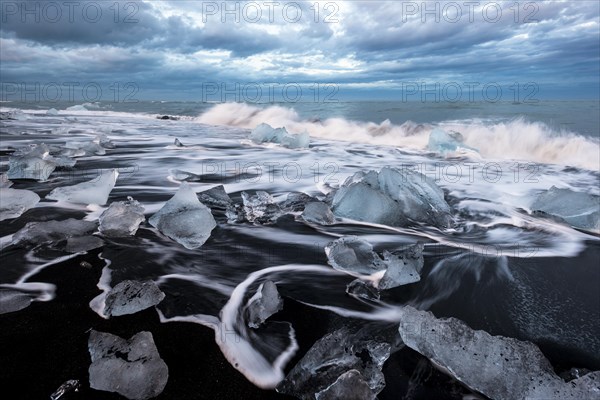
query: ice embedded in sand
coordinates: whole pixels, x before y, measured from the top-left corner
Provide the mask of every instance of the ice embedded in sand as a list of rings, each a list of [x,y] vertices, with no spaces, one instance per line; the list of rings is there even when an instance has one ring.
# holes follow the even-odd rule
[[[262,123],[252,130],[249,139],[256,143],[278,143],[285,147],[293,149],[300,148],[309,148],[310,138],[307,132],[299,134],[289,134],[285,128],[272,128],[269,124]]]
[[[397,340],[398,336],[394,329],[384,329],[380,327],[368,325],[356,331],[348,327],[344,327],[326,335],[315,343],[289,373],[277,388],[278,392],[294,396],[303,399],[315,399],[315,395],[326,396],[332,395],[338,391],[346,393],[350,390],[350,385],[356,385],[353,389],[364,391],[363,380],[373,395],[378,394],[385,386],[385,379],[381,369],[393,350],[398,346]],[[361,379],[355,379],[345,374],[355,369],[360,375]],[[337,387],[330,388],[333,384]]]
[[[195,193],[189,185],[183,182],[176,194],[169,200],[165,204],[160,210],[149,219],[149,223],[156,228],[162,233],[189,249],[194,249],[203,245],[210,236],[212,230],[217,226],[210,209],[201,203]]]
[[[470,388],[496,400],[512,399],[600,399],[600,372],[594,372],[567,383],[556,375],[551,365],[535,344],[501,336],[493,336],[484,331],[472,329],[456,318],[438,319],[431,312],[421,311],[406,306],[398,329],[404,344],[425,356],[438,366]]]
[[[314,201],[306,204],[306,205],[302,214],[302,218],[306,221],[323,225],[329,225],[335,223],[335,217],[330,209],[328,205],[323,202],[318,201]]]
[[[56,159],[50,155],[50,149],[46,144],[34,145],[15,151],[9,158],[9,168],[7,175],[9,179],[22,179],[42,181],[46,181],[50,175],[55,169],[57,165]]]
[[[357,173],[347,179],[335,194],[332,203],[332,210],[336,216],[392,226],[404,226],[411,223],[425,223],[439,227],[448,227],[451,223],[451,209],[445,200],[443,191],[430,178],[409,169],[401,170],[385,166],[379,173],[373,171]]]
[[[0,288],[0,314],[18,311],[23,309],[29,306],[32,302],[32,298],[26,294],[16,290]]]
[[[272,196],[266,192],[262,191],[257,191],[255,195],[252,196],[245,192],[242,192],[241,197],[242,197],[244,214],[246,219],[250,222],[258,224],[266,224],[275,222],[282,214],[280,207],[275,202]]]
[[[531,210],[540,211],[558,217],[574,227],[595,231],[600,231],[600,197],[585,193],[573,191],[569,189],[560,189],[553,186],[549,189],[539,194],[531,206]]]
[[[143,331],[138,333],[128,340],[111,334],[92,330],[88,342],[88,348],[92,362],[89,368],[89,382],[92,389],[118,393],[129,399],[136,400],[146,400],[157,396],[164,390],[169,376],[168,367],[160,357],[151,333]]]
[[[99,230],[104,236],[115,237],[131,236],[135,235],[141,223],[145,221],[144,208],[141,204],[129,196],[127,201],[114,202],[99,216]]]
[[[428,148],[430,150],[444,154],[450,152],[454,152],[462,149],[476,151],[477,150],[464,144],[464,137],[458,132],[452,131],[448,132],[439,128],[434,128],[429,135]]]
[[[16,218],[20,216],[26,211],[35,206],[40,200],[39,196],[34,191],[8,188],[0,188],[0,221],[13,218]]]
[[[125,280],[116,285],[107,295],[105,301],[105,310],[104,312],[106,316],[117,316],[131,314],[138,312],[158,304],[165,298],[165,295],[153,281],[139,281]]]
[[[53,242],[57,242],[63,240],[73,237],[79,237],[88,235],[95,231],[97,226],[96,222],[79,220],[70,218],[65,220],[59,221],[29,222],[20,230],[13,235],[12,240],[12,245],[34,245]]]
[[[246,308],[248,322],[248,326],[252,328],[258,328],[263,323],[272,315],[283,309],[283,301],[279,293],[275,284],[271,281],[266,281],[259,286],[255,294],[248,301]]]
[[[119,174],[115,168],[111,172],[102,171],[100,176],[90,181],[83,182],[72,186],[59,187],[52,190],[46,197],[48,199],[84,204],[92,204],[105,205],[110,194],[116,183],[117,178]]]

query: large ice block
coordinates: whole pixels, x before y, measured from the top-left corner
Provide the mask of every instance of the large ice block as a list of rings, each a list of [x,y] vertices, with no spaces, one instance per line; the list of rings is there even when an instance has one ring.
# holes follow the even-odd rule
[[[84,204],[95,204],[102,205],[106,204],[110,193],[114,187],[119,174],[115,168],[111,172],[103,171],[101,172],[100,176],[90,181],[83,182],[72,186],[59,187],[52,190],[46,197],[48,199]]]
[[[307,132],[299,134],[289,134],[285,128],[273,128],[269,125],[264,123],[257,126],[251,133],[249,139],[256,143],[277,143],[289,148],[309,148],[310,138]]]
[[[596,231],[600,231],[600,197],[585,193],[573,191],[569,189],[560,189],[553,186],[550,189],[539,194],[533,203],[530,209],[544,212],[560,218],[575,227],[588,230]]]
[[[22,215],[24,212],[33,207],[39,202],[40,198],[35,192],[28,190],[24,190],[8,188],[0,188],[0,221],[7,219],[16,218]]]

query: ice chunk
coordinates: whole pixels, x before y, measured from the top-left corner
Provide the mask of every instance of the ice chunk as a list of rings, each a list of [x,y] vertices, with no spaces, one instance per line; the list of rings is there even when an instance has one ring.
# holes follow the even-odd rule
[[[352,275],[365,275],[369,276],[375,273],[385,270],[386,266],[381,259],[373,250],[372,244],[356,236],[345,236],[326,245],[325,250],[329,264],[339,271],[347,272]]]
[[[91,388],[111,392],[116,392],[129,399],[138,400],[143,400],[158,396],[164,389],[168,380],[168,367],[160,357],[152,336],[151,332],[141,332],[126,340],[111,334],[92,330],[89,337],[88,346],[92,362],[89,368],[89,380]]]
[[[66,244],[64,249],[66,252],[73,253],[85,252],[91,250],[102,247],[104,244],[103,240],[95,236],[82,236],[80,237],[72,237],[67,239]]]
[[[593,373],[567,383],[555,374],[551,365],[535,344],[501,336],[493,336],[484,331],[474,330],[455,318],[436,319],[431,312],[419,311],[411,307],[406,307],[399,329],[400,335],[405,344],[423,355],[467,386],[493,399],[583,399],[600,398],[600,388],[598,382],[600,373]]]
[[[29,222],[20,230],[13,235],[12,242],[13,245],[34,245],[64,240],[73,237],[85,236],[93,232],[97,226],[95,222],[72,219],[57,221],[33,222]]]
[[[451,222],[451,212],[450,207],[444,199],[444,193],[430,178],[411,170],[401,170],[385,167],[378,173],[371,171],[365,174],[356,174],[348,179],[336,193],[332,202],[332,208],[335,215],[352,219],[394,226],[403,226],[412,222],[425,223],[440,227],[448,227]]]
[[[79,150],[84,152],[84,154],[89,156],[94,155],[106,155],[106,149],[98,143],[94,141],[72,141],[67,143],[66,141],[65,148],[75,151]]]
[[[172,169],[169,171],[171,176],[176,180],[180,181],[193,182],[198,182],[202,181],[202,176],[197,174],[176,169]]]
[[[54,116],[58,115],[58,110],[54,109],[56,108],[51,108],[46,111],[46,115]]]
[[[0,288],[0,314],[18,311],[23,309],[29,306],[32,302],[32,298],[26,294],[19,291],[8,289],[4,289]]]
[[[22,215],[26,211],[35,206],[40,200],[39,196],[33,191],[8,188],[0,188],[0,221],[7,219],[16,218]]]
[[[115,168],[110,172],[102,171],[100,176],[90,181],[83,182],[72,186],[59,187],[52,190],[46,197],[48,199],[84,204],[95,204],[102,205],[106,204],[110,193],[114,187],[119,174]]]
[[[464,138],[459,132],[451,131],[447,132],[439,128],[436,128],[431,131],[429,138],[428,145],[429,150],[430,150],[444,154],[450,152],[454,152],[463,149],[477,151],[477,150],[464,144]]]
[[[78,392],[80,387],[80,384],[78,380],[69,380],[65,382],[64,382],[56,391],[51,394],[50,399],[51,400],[59,400],[65,395],[72,392]]]
[[[304,399],[314,399],[316,394],[326,395],[327,390],[344,374],[354,369],[361,374],[369,389],[376,395],[385,387],[385,379],[381,369],[393,350],[397,348],[397,335],[394,328],[389,329],[378,325],[372,326],[368,325],[356,331],[348,327],[344,327],[326,335],[314,344],[280,384],[277,388],[278,392],[295,396]]]
[[[310,138],[307,132],[300,134],[289,134],[285,128],[280,128],[274,129],[269,125],[264,123],[257,126],[251,133],[249,137],[252,141],[259,144],[262,143],[277,143],[289,148],[308,148],[309,146]]]
[[[108,149],[112,149],[116,148],[116,145],[110,140],[106,134],[101,134],[97,135],[93,141],[93,142],[98,144],[104,148]]]
[[[202,192],[198,195],[201,202],[209,207],[214,208],[218,208],[225,209],[232,204],[232,200],[226,192],[223,185],[219,185],[212,188]]]
[[[138,202],[129,196],[127,201],[114,202],[103,212],[99,218],[99,231],[105,236],[111,237],[130,236],[135,235],[141,223],[145,220],[144,211],[144,207]]]
[[[347,285],[346,289],[346,293],[354,297],[375,301],[380,299],[380,294],[378,288],[374,287],[372,283],[368,281],[364,281],[360,279],[355,279]]]
[[[387,268],[385,273],[379,282],[378,287],[381,290],[388,289],[420,281],[420,276],[424,263],[424,258],[422,253],[424,248],[423,244],[419,243],[408,247],[402,251],[396,251],[391,253],[387,251],[383,251],[384,262]]]
[[[342,374],[333,384],[315,395],[316,400],[336,400],[340,399],[349,400],[375,400],[376,396],[368,385],[361,373],[354,369]]]
[[[177,147],[185,147],[182,143],[177,137],[174,142],[174,145]]]
[[[20,149],[14,153],[9,158],[9,168],[7,175],[9,179],[28,179],[40,181],[46,181],[50,175],[55,169],[57,165],[56,161],[50,154],[50,149],[44,144],[39,145],[33,145],[26,148]]]
[[[322,202],[321,201],[307,203],[301,217],[306,221],[315,223],[323,225],[329,225],[335,223],[335,218],[333,214],[328,205]]]
[[[0,120],[25,120],[28,118],[26,114],[23,111],[19,110],[9,110],[11,111],[0,112]]]
[[[261,224],[274,223],[282,214],[280,207],[275,202],[272,196],[263,191],[257,191],[255,195],[251,196],[244,192],[241,194],[245,216],[248,221],[254,223]]]
[[[133,314],[137,312],[159,304],[166,296],[153,281],[147,281],[141,282],[139,281],[125,280],[116,285],[106,296],[105,305],[105,315],[110,316],[117,316],[129,314]]]
[[[307,194],[300,192],[292,192],[287,195],[286,200],[282,203],[281,208],[287,211],[296,212],[303,211],[307,203],[317,201],[315,198]]]
[[[6,173],[2,173],[1,175],[0,173],[0,188],[8,188],[12,186],[13,184],[13,182],[9,180],[7,175]]]
[[[573,191],[569,189],[560,189],[554,186],[538,195],[530,209],[544,212],[560,218],[574,227],[595,231],[600,231],[600,197],[585,193]]]
[[[66,108],[67,111],[88,111],[88,109],[83,105],[75,105]]]
[[[272,315],[283,309],[283,301],[278,292],[276,285],[271,281],[266,281],[260,285],[255,295],[250,298],[246,306],[246,310],[248,317],[248,326],[252,328],[257,328],[267,319]]]
[[[195,193],[189,185],[184,182],[180,187],[177,193],[155,214],[149,219],[149,223],[156,228],[162,233],[181,244],[188,249],[194,249],[203,245],[210,236],[212,230],[216,227],[216,223],[209,208],[202,204],[198,199]]]

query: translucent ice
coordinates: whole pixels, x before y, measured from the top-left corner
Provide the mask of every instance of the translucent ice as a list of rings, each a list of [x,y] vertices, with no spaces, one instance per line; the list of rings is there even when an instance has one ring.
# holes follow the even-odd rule
[[[493,336],[484,331],[472,329],[462,322],[454,318],[438,319],[431,313],[406,306],[399,330],[403,343],[420,353],[467,386],[493,399],[583,399],[600,398],[599,372],[592,373],[567,383],[557,376],[550,364],[535,344],[501,336]]]
[[[34,245],[52,242],[56,242],[73,237],[79,237],[88,235],[95,231],[97,226],[95,222],[72,219],[73,218],[60,221],[28,222],[24,227],[13,235],[12,240],[12,245]]]
[[[23,309],[29,306],[32,302],[32,298],[26,294],[19,291],[14,290],[10,289],[4,289],[0,288],[0,314],[18,311]]]
[[[153,281],[147,281],[141,282],[139,281],[125,280],[116,285],[106,296],[104,313],[108,316],[117,316],[129,314],[133,314],[137,312],[159,304],[164,299],[165,295]]]
[[[99,218],[99,231],[105,236],[114,237],[127,236],[131,236],[135,235],[141,223],[145,221],[144,212],[144,207],[130,196],[127,201],[113,202],[102,214]]]
[[[388,289],[420,281],[420,276],[424,263],[423,253],[424,245],[419,243],[411,246],[401,251],[395,251],[391,253],[387,251],[383,252],[384,263],[386,264],[387,268],[385,273],[379,282],[378,287],[381,290]]]
[[[451,209],[444,199],[444,193],[431,179],[421,174],[408,169],[400,170],[388,167],[384,167],[379,173],[372,171],[357,174],[347,179],[334,196],[332,203],[332,208],[335,215],[352,219],[394,226],[403,226],[412,222],[426,223],[440,227],[448,227],[451,222]]]
[[[210,236],[212,230],[216,227],[216,223],[209,208],[202,204],[198,199],[195,193],[189,185],[184,182],[180,187],[177,193],[155,214],[149,219],[149,223],[156,228],[162,233],[181,244],[188,249],[193,249],[202,246]]]
[[[106,153],[105,148],[95,141],[72,141],[70,142],[66,142],[65,147],[66,149],[75,150],[80,150],[84,152],[84,154],[89,156],[94,155],[105,155]]]
[[[272,196],[266,192],[262,191],[257,191],[255,195],[252,196],[243,191],[241,195],[243,203],[243,209],[245,214],[245,218],[250,222],[261,224],[271,223],[276,221],[282,214],[280,207],[275,202]]]
[[[277,388],[278,392],[295,396],[304,399],[314,399],[316,394],[320,392],[323,397],[327,391],[343,375],[351,370],[355,370],[360,373],[372,393],[376,395],[385,387],[385,379],[381,369],[385,362],[397,345],[397,334],[391,329],[368,325],[356,331],[348,327],[344,327],[326,335],[314,344],[280,384]],[[349,383],[357,383],[353,378]],[[337,388],[342,390],[344,385]],[[334,389],[330,394],[336,393]],[[341,384],[345,382],[337,382]]]
[[[478,151],[468,146],[463,143],[464,139],[460,133],[452,131],[448,132],[439,128],[434,128],[431,132],[429,137],[428,148],[433,151],[442,153],[453,152],[462,149],[473,150]]]
[[[51,108],[47,110],[46,113],[48,115],[54,116],[58,115],[58,110],[55,109],[55,108]]]
[[[111,172],[101,171],[100,176],[90,181],[83,182],[72,186],[59,187],[52,190],[46,197],[48,199],[84,204],[95,204],[102,205],[106,204],[110,193],[114,187],[119,174],[115,168]]]
[[[340,399],[351,400],[375,400],[376,396],[368,385],[361,373],[354,369],[344,373],[330,386],[315,394],[316,400],[336,400]]]
[[[0,188],[8,188],[12,186],[13,184],[13,182],[9,180],[7,175],[6,173],[2,173],[1,175],[0,173]]]
[[[68,380],[61,385],[56,391],[51,394],[50,400],[57,400],[61,399],[65,395],[72,392],[79,392],[80,384],[78,380]]]
[[[129,399],[138,400],[150,399],[159,395],[164,389],[168,380],[168,367],[160,357],[152,336],[151,332],[141,332],[126,340],[111,334],[92,330],[88,342],[88,347],[92,362],[89,368],[89,379],[90,387],[94,389],[111,392],[116,392]]]
[[[212,208],[218,208],[225,209],[232,204],[232,200],[226,192],[223,185],[219,185],[212,188],[202,192],[198,194],[199,200],[204,204]]]
[[[544,212],[553,215],[562,219],[572,226],[583,229],[595,231],[600,231],[600,197],[585,193],[577,192],[567,189],[559,189],[553,186],[549,190],[545,191],[538,195],[530,209]]]
[[[51,156],[49,147],[44,144],[39,145],[34,145],[15,151],[9,158],[9,168],[7,175],[9,179],[28,179],[40,181],[46,181],[50,175],[55,169],[57,165],[56,160]]]
[[[285,128],[273,128],[269,125],[264,123],[257,126],[251,133],[249,137],[254,143],[277,143],[289,148],[308,148],[310,140],[309,134],[305,132],[301,134],[289,134]]]
[[[248,326],[252,328],[257,328],[267,319],[272,315],[283,309],[283,301],[277,290],[276,285],[271,281],[266,281],[260,285],[255,294],[248,301],[246,309],[248,320]]]
[[[370,275],[385,270],[386,266],[378,255],[373,251],[373,247],[370,243],[356,236],[345,236],[326,245],[325,250],[329,264],[333,266],[335,269],[355,275]]]
[[[100,238],[95,236],[83,236],[79,237],[72,237],[67,239],[64,250],[70,253],[88,252],[87,251],[102,247],[104,245],[104,241]]]
[[[7,188],[0,188],[0,221],[21,216],[24,212],[33,207],[38,203],[40,199],[38,195],[33,191]]]
[[[309,195],[302,192],[292,192],[287,195],[286,200],[281,204],[281,208],[287,211],[294,212],[303,211],[307,203],[317,201],[317,199]]]
[[[307,203],[302,214],[302,218],[306,221],[315,223],[323,225],[329,225],[335,223],[335,217],[327,204],[319,201]]]
[[[194,182],[198,182],[202,181],[202,176],[200,175],[189,172],[176,169],[171,169],[169,172],[174,179],[179,181]]]

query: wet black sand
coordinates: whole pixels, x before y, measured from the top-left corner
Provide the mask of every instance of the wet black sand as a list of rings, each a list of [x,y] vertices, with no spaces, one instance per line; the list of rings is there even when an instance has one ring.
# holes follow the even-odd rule
[[[214,341],[214,331],[196,324],[175,322],[162,324],[153,308],[132,315],[103,320],[89,308],[88,302],[100,292],[96,287],[103,264],[96,252],[48,267],[29,280],[57,284],[57,297],[50,302],[35,302],[27,308],[17,312],[0,315],[0,387],[3,393],[13,393],[14,399],[48,399],[51,393],[68,379],[79,379],[82,390],[64,397],[66,399],[122,399],[120,395],[89,389],[88,372],[90,361],[87,344],[90,329],[108,332],[127,338],[142,330],[151,331],[159,352],[169,368],[169,382],[158,399],[279,399],[292,398],[272,391],[261,390],[249,382],[227,362]],[[428,361],[408,348],[393,354],[384,366],[387,384],[383,392],[379,394],[379,399],[460,399],[467,391],[429,365]],[[325,334],[333,319],[340,318],[330,313],[308,307],[286,298],[284,310],[275,319],[291,322],[295,328],[300,348],[296,356],[288,365],[289,371],[313,343]],[[83,268],[79,263],[85,260],[92,264],[92,268]]]

